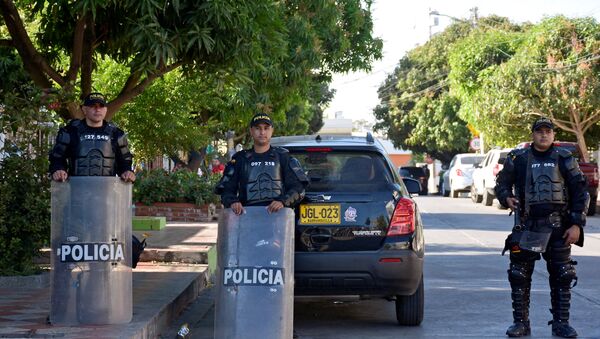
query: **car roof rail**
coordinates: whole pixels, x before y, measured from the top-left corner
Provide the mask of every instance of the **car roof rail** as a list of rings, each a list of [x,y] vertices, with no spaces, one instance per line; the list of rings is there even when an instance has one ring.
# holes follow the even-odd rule
[[[367,143],[374,143],[374,139],[372,134],[371,132],[367,132],[366,139]]]

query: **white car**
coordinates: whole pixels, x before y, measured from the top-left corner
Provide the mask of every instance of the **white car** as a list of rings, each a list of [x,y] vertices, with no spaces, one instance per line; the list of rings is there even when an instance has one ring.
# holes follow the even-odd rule
[[[491,206],[495,197],[494,189],[496,182],[496,177],[498,173],[502,168],[507,155],[512,149],[493,149],[488,152],[482,162],[478,165],[475,168],[472,175],[473,181],[471,188],[471,199],[476,203],[483,202],[484,205]]]
[[[462,154],[458,154],[454,156],[450,163],[449,168],[444,174],[443,178],[442,193],[445,197],[449,195],[453,198],[457,198],[460,192],[469,192],[472,184],[472,174],[475,165],[479,164],[483,160],[484,155],[473,153],[464,153]]]

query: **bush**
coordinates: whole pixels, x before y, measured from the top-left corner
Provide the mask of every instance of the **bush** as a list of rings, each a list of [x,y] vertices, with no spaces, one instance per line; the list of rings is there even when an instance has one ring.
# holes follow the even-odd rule
[[[150,205],[155,202],[184,202],[199,205],[219,202],[219,197],[213,194],[213,189],[220,177],[219,175],[210,175],[198,176],[197,174],[186,169],[181,169],[170,173],[162,169],[156,169],[148,171],[144,171],[138,174],[137,178],[134,184],[133,198],[134,202],[141,202],[146,205]]]
[[[31,274],[37,272],[38,268],[33,262],[33,258],[37,256],[41,247],[49,246],[50,230],[50,188],[49,180],[46,174],[48,160],[42,157],[32,158],[30,154],[23,154],[13,147],[5,147],[4,152],[5,157],[0,164],[0,225],[0,252],[4,255],[0,256],[0,275],[8,275]]]

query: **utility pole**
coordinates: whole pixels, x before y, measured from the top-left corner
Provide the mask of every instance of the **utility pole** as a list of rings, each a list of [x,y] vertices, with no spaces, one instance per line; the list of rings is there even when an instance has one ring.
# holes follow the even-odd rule
[[[478,19],[478,7],[474,7],[470,9],[471,15],[471,17],[472,27],[476,27]]]

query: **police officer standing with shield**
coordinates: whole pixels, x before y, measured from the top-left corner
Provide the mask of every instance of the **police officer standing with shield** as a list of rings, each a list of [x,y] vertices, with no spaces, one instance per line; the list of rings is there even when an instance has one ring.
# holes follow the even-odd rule
[[[309,182],[297,159],[291,157],[286,149],[279,147],[271,147],[270,142],[273,132],[273,126],[271,118],[267,114],[259,113],[254,115],[250,123],[250,133],[254,142],[253,148],[236,152],[225,168],[222,178],[214,191],[221,195],[221,199],[225,208],[231,208],[238,216],[244,211],[243,206],[265,206],[270,213],[275,212],[285,207],[292,207],[304,197],[305,187]]]
[[[579,167],[576,160],[569,151],[553,145],[555,135],[553,122],[546,118],[539,118],[531,127],[533,141],[531,147],[511,151],[505,161],[503,169],[498,175],[495,191],[500,203],[519,214],[521,223],[516,225],[506,241],[505,250],[510,250],[510,266],[507,272],[511,288],[514,323],[508,328],[506,334],[511,337],[525,336],[530,334],[529,311],[531,280],[535,262],[541,257],[545,259],[549,276],[553,320],[548,323],[552,325],[552,334],[560,337],[573,338],[577,336],[577,332],[569,323],[569,314],[571,295],[570,291],[577,281],[575,266],[576,262],[571,260],[571,244],[583,246],[583,228],[586,222],[586,210],[589,200],[586,179]]]
[[[127,138],[124,132],[113,124],[104,120],[107,110],[105,97],[100,93],[91,93],[85,97],[81,108],[85,118],[72,120],[67,126],[59,130],[55,144],[50,154],[50,173],[54,181],[65,181],[69,175],[78,176],[111,176],[118,175],[126,182],[135,182],[135,175],[132,170],[132,155],[129,150]]]

